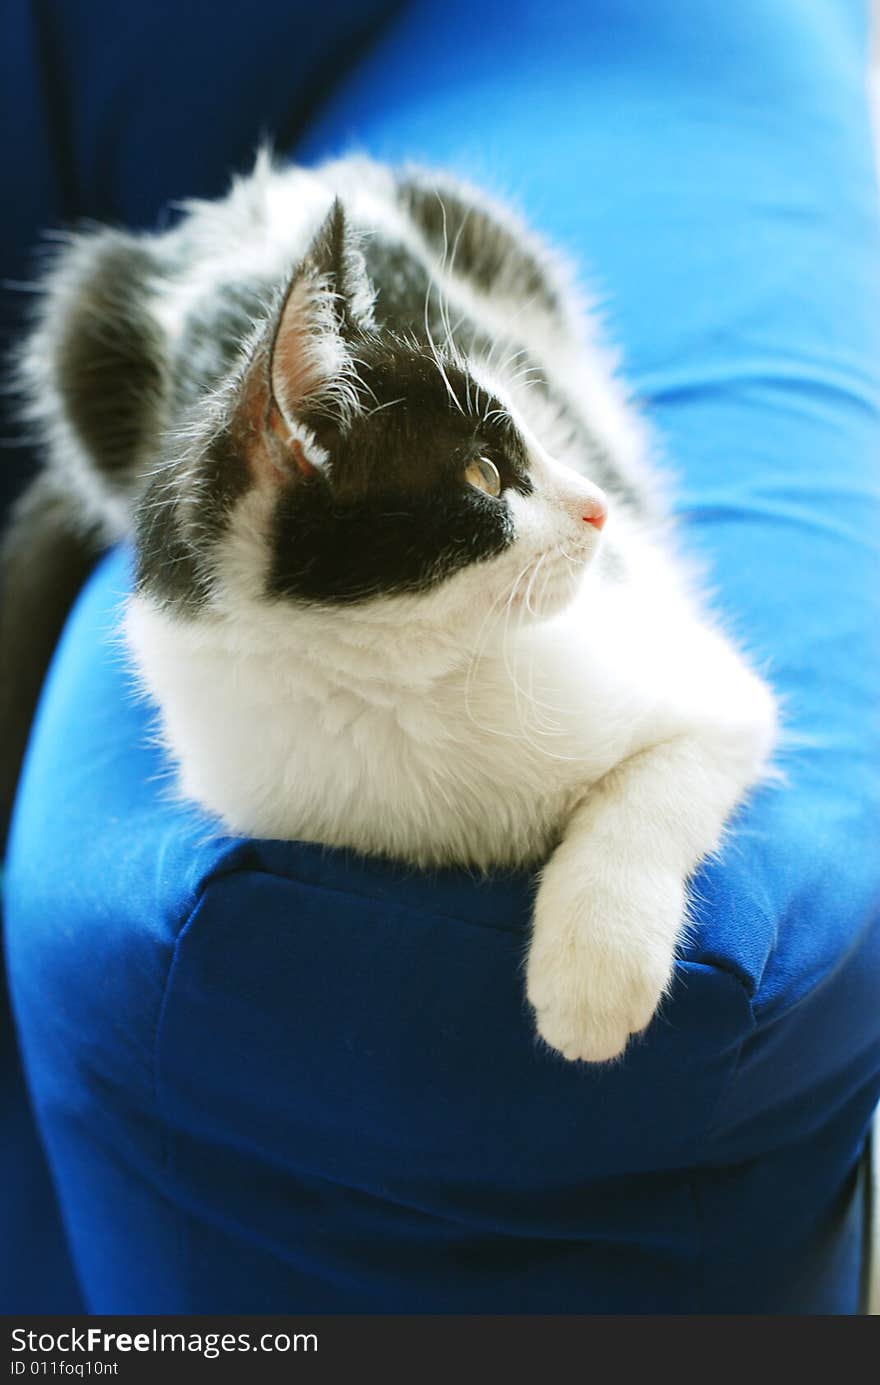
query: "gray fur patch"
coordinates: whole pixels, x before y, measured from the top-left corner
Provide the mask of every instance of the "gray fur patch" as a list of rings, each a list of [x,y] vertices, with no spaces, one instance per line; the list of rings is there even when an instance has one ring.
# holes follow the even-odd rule
[[[148,299],[158,266],[152,255],[135,241],[109,232],[96,243],[90,268],[57,325],[56,381],[69,421],[98,470],[113,488],[130,491],[143,444],[156,429],[164,381],[163,340],[148,310]]]
[[[245,462],[240,456],[228,431],[224,429],[212,439],[203,452],[194,449],[192,458],[178,459],[159,468],[145,491],[137,515],[137,588],[185,613],[194,614],[206,603],[210,593],[216,543],[222,538],[233,506],[251,483]],[[192,495],[198,495],[198,504],[192,504]]]
[[[266,316],[278,287],[269,280],[228,282],[211,289],[211,293],[191,308],[172,369],[174,404],[186,407],[220,382],[237,360],[256,323]]]
[[[471,282],[483,294],[501,291],[521,299],[533,299],[554,315],[561,311],[557,296],[540,262],[523,243],[515,238],[507,227],[482,207],[462,200],[446,187],[436,187],[427,182],[403,178],[397,187],[401,204],[421,232],[430,248],[450,271]]]

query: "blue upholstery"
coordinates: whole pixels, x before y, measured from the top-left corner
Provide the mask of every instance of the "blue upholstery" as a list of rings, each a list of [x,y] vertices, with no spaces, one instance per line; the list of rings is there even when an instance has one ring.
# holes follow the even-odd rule
[[[632,382],[677,470],[685,545],[707,563],[721,609],[784,694],[792,733],[785,790],[764,790],[743,813],[725,856],[699,873],[696,928],[664,1012],[618,1067],[570,1066],[535,1047],[521,989],[531,882],[422,876],[307,845],[213,839],[198,815],[172,801],[112,635],[129,559],[113,554],[96,574],[68,626],[43,702],[14,826],[7,885],[8,957],[26,1061],[87,1300],[94,1311],[855,1312],[860,1259],[853,1172],[880,1083],[880,856],[876,828],[880,790],[880,478],[880,236],[864,86],[866,8],[855,0],[751,0],[709,9],[698,0],[422,2],[409,4],[331,97],[299,148],[310,159],[355,141],[377,155],[451,163],[510,194],[591,273]]]

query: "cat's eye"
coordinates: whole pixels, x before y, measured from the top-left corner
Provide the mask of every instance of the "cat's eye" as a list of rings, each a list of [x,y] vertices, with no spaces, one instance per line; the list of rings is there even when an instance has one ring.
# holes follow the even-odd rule
[[[498,469],[490,459],[484,456],[479,456],[469,464],[464,473],[466,481],[474,487],[492,497],[498,497],[501,492],[501,479]]]

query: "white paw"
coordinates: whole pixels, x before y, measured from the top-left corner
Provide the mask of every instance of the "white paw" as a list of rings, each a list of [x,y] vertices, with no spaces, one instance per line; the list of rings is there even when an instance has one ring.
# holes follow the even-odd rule
[[[571,1061],[606,1062],[624,1052],[630,1036],[647,1028],[671,979],[677,938],[681,928],[685,902],[684,882],[670,873],[648,876],[637,868],[625,874],[610,887],[607,878],[592,878],[582,868],[573,879],[570,872],[556,872],[551,864],[538,893],[532,942],[527,963],[527,997],[535,1012],[537,1032],[549,1046]]]

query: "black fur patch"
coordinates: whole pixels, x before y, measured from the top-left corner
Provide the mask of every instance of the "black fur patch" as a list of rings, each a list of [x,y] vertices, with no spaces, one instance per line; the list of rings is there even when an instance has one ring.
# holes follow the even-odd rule
[[[348,604],[382,594],[423,591],[463,568],[501,553],[514,539],[513,523],[505,503],[462,488],[427,490],[419,495],[379,494],[341,503],[326,480],[320,477],[286,493],[277,508],[268,594],[321,603]]]
[[[465,467],[480,453],[492,457],[506,486],[530,494],[524,447],[513,425],[501,418],[484,423],[482,415],[499,407],[456,367],[445,364],[448,387],[432,354],[382,336],[364,337],[356,344],[366,411],[343,430],[330,416],[314,411],[303,418],[330,455],[329,473],[289,487],[277,506],[268,593],[321,602],[346,603],[385,593],[423,590],[468,565],[497,555],[513,541],[513,525],[506,502],[475,491],[464,478]]]
[[[152,255],[134,240],[110,234],[97,243],[92,269],[80,286],[74,302],[62,320],[56,355],[57,382],[71,423],[104,478],[112,487],[130,491],[140,449],[156,422],[164,378],[163,341],[146,307],[156,265]]]

